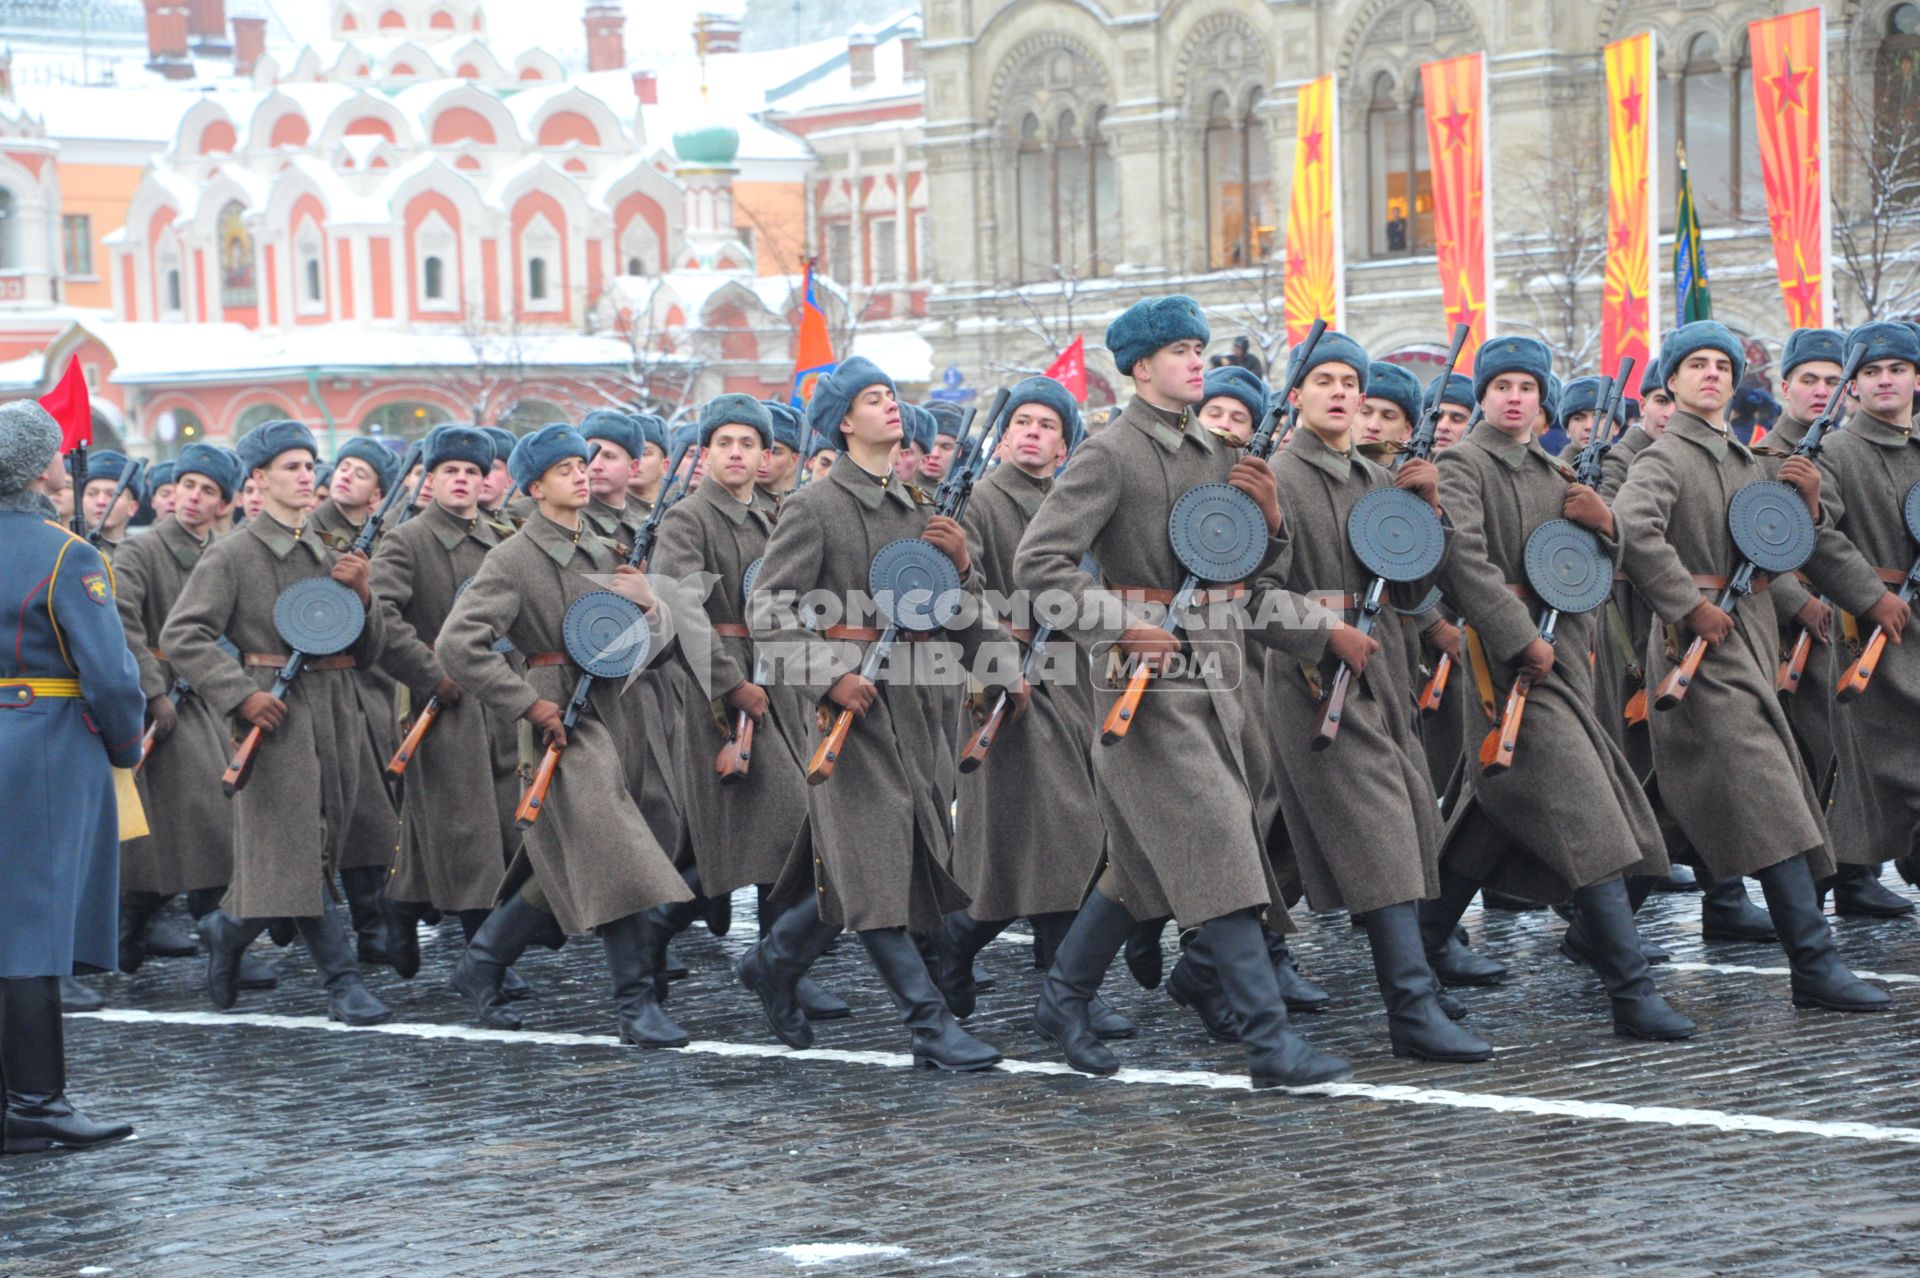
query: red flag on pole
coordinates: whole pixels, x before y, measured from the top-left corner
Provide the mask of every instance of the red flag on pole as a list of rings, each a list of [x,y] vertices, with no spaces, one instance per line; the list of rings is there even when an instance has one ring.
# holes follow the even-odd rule
[[[89,392],[77,358],[71,359],[62,377],[55,387],[38,401],[60,425],[62,435],[60,450],[63,455],[77,446],[91,445],[91,427],[92,423]]]
[[[1077,403],[1085,405],[1088,393],[1083,336],[1077,336],[1045,371],[1045,376],[1061,383],[1069,392]]]

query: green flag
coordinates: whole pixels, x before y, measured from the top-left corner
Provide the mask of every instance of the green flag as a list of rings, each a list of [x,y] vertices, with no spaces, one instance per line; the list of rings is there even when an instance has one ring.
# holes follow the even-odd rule
[[[1683,146],[1678,153],[1680,175],[1674,253],[1674,276],[1678,323],[1683,324],[1712,317],[1712,308],[1704,249]]]

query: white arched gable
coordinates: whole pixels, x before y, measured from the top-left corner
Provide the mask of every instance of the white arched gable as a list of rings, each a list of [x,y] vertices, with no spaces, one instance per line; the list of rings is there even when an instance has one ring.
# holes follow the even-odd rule
[[[564,67],[555,57],[541,49],[529,49],[515,58],[511,66],[514,80],[526,79],[549,83],[561,81],[566,77]],[[528,78],[525,74],[529,71],[537,72],[537,76]]]
[[[202,98],[185,112],[176,127],[173,140],[168,152],[168,158],[178,161],[190,161],[202,158],[199,147],[200,139],[208,126],[218,122],[225,122],[235,133],[235,150],[241,145],[242,125],[219,103],[209,98]]]
[[[315,141],[316,147],[330,148],[347,134],[348,126],[362,118],[371,117],[385,122],[392,131],[394,145],[409,149],[417,144],[414,129],[404,113],[385,97],[361,90],[335,108],[328,115]]]

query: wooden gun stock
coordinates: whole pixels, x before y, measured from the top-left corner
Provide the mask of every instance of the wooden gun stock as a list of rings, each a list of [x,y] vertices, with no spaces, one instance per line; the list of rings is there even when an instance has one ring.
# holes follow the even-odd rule
[[[1646,722],[1648,710],[1646,691],[1644,687],[1635,691],[1627,701],[1624,714],[1625,723],[1629,728],[1639,726]]]
[[[1877,626],[1870,636],[1862,652],[1847,668],[1836,685],[1835,700],[1844,704],[1865,693],[1885,650],[1888,639],[1883,628]]]
[[[1429,680],[1418,701],[1418,709],[1423,717],[1429,717],[1438,712],[1441,707],[1452,668],[1451,654],[1442,653],[1435,665]]]
[[[1139,667],[1130,677],[1126,687],[1110,709],[1102,725],[1100,740],[1102,745],[1113,745],[1126,735],[1137,712],[1147,685],[1153,675],[1149,664],[1144,659]]]
[[[1338,735],[1344,715],[1344,705],[1352,682],[1353,672],[1350,666],[1343,662],[1340,666],[1327,696],[1327,707],[1310,745],[1311,751],[1323,751],[1331,745]]]
[[[515,813],[516,825],[521,830],[527,829],[537,820],[555,775],[562,748],[556,743],[550,743]]]
[[[984,762],[1000,727],[1004,723],[1009,701],[1007,693],[1003,690],[997,697],[989,714],[964,745],[958,764],[958,771],[963,774],[969,774],[978,769]]]
[[[140,759],[133,768],[133,772],[136,776],[141,772],[155,744],[155,727],[150,725],[144,733],[141,741],[142,753]]]
[[[1659,688],[1654,700],[1655,708],[1663,711],[1670,709],[1684,699],[1696,675],[1707,648],[1705,637],[1696,637],[1691,642],[1681,662],[1669,675]]]
[[[1790,696],[1796,693],[1802,678],[1811,649],[1812,633],[1802,626],[1788,655],[1782,662],[1776,684],[1776,689],[1780,694]]]
[[[255,757],[263,739],[263,729],[256,724],[250,730],[234,754],[222,777],[223,793],[230,798],[246,786]]]
[[[387,764],[386,770],[389,775],[396,777],[403,776],[427,731],[431,728],[440,713],[441,703],[437,695],[429,699],[416,721]]]
[[[1478,756],[1485,776],[1499,776],[1511,766],[1516,748],[1518,735],[1532,681],[1523,675],[1516,679],[1510,690],[1501,721],[1484,739]]]
[[[821,740],[808,764],[807,777],[809,785],[821,785],[831,778],[837,760],[845,745],[854,716],[852,709],[841,708],[838,712],[832,726]]]
[[[745,711],[738,711],[732,736],[716,756],[716,771],[722,784],[736,783],[748,776],[751,758],[754,721]]]

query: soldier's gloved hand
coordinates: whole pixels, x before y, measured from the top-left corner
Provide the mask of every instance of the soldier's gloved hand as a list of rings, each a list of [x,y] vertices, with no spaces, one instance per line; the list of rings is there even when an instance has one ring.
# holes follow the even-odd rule
[[[524,717],[543,735],[543,744],[565,747],[568,743],[564,722],[564,714],[560,706],[551,700],[539,699],[525,713]]]
[[[935,515],[930,517],[921,535],[921,539],[933,545],[950,559],[963,579],[968,575],[970,564],[967,536],[964,529],[958,522],[947,516]]]
[[[456,705],[460,701],[463,689],[450,677],[442,677],[435,686],[433,694],[443,705]]]
[[[1275,475],[1266,462],[1250,457],[1244,457],[1234,464],[1227,480],[1228,484],[1253,499],[1260,509],[1266,521],[1270,536],[1278,533],[1282,522]]]
[[[645,574],[635,567],[623,563],[616,567],[613,579],[607,588],[633,602],[649,613],[656,607],[657,599]]]
[[[876,684],[856,671],[851,671],[838,678],[828,691],[828,699],[841,708],[852,711],[856,716],[863,717],[872,704],[877,692]]]
[[[1543,680],[1551,673],[1554,663],[1554,647],[1541,638],[1537,637],[1521,650],[1516,660],[1522,674],[1536,682]]]
[[[1017,723],[1028,712],[1033,691],[1030,684],[1023,676],[1017,688],[1008,690],[1008,699],[1009,709],[1008,722]]]
[[[168,698],[163,696],[149,701],[147,708],[147,718],[153,731],[155,743],[165,742],[174,732],[178,722],[178,714],[173,702]]]
[[[1434,649],[1447,655],[1457,664],[1464,664],[1462,628],[1441,618],[1429,625],[1423,633],[1423,638]]]
[[[1416,458],[1410,458],[1401,463],[1394,475],[1394,484],[1397,488],[1415,493],[1437,511],[1439,507],[1438,488],[1439,478],[1437,468],[1432,462]]]
[[[1119,641],[1120,648],[1126,655],[1144,662],[1148,670],[1156,674],[1165,668],[1166,663],[1180,651],[1180,641],[1163,627],[1144,622],[1134,622],[1124,631]]]
[[[1818,642],[1824,644],[1828,641],[1831,613],[1830,606],[1817,597],[1809,597],[1796,614],[1796,619],[1812,636]]]
[[[1363,674],[1370,659],[1381,648],[1380,641],[1343,622],[1328,633],[1327,648],[1357,676]]]
[[[1734,625],[1733,618],[1712,601],[1703,599],[1687,615],[1686,624],[1692,633],[1706,640],[1710,648],[1716,648],[1730,636]]]
[[[255,691],[247,696],[239,708],[239,713],[243,719],[269,733],[275,731],[283,722],[287,712],[286,704],[265,691]]]
[[[744,712],[756,725],[762,721],[769,707],[769,698],[764,689],[749,681],[744,681],[725,694],[725,701],[736,710]]]
[[[1821,476],[1817,465],[1802,455],[1789,458],[1783,462],[1778,473],[1779,480],[1794,488],[1806,505],[1813,518],[1817,521],[1820,514],[1820,498]]]
[[[1911,607],[1894,592],[1886,592],[1863,614],[1864,618],[1883,630],[1891,642],[1897,645],[1903,643],[1902,632],[1911,615]]]
[[[1585,484],[1575,483],[1569,486],[1563,500],[1562,515],[1569,520],[1603,536],[1612,537],[1614,533],[1614,522],[1611,510],[1595,490]]]
[[[330,570],[331,579],[352,589],[364,606],[372,603],[368,579],[369,561],[364,554],[356,551],[342,555],[336,559]]]

